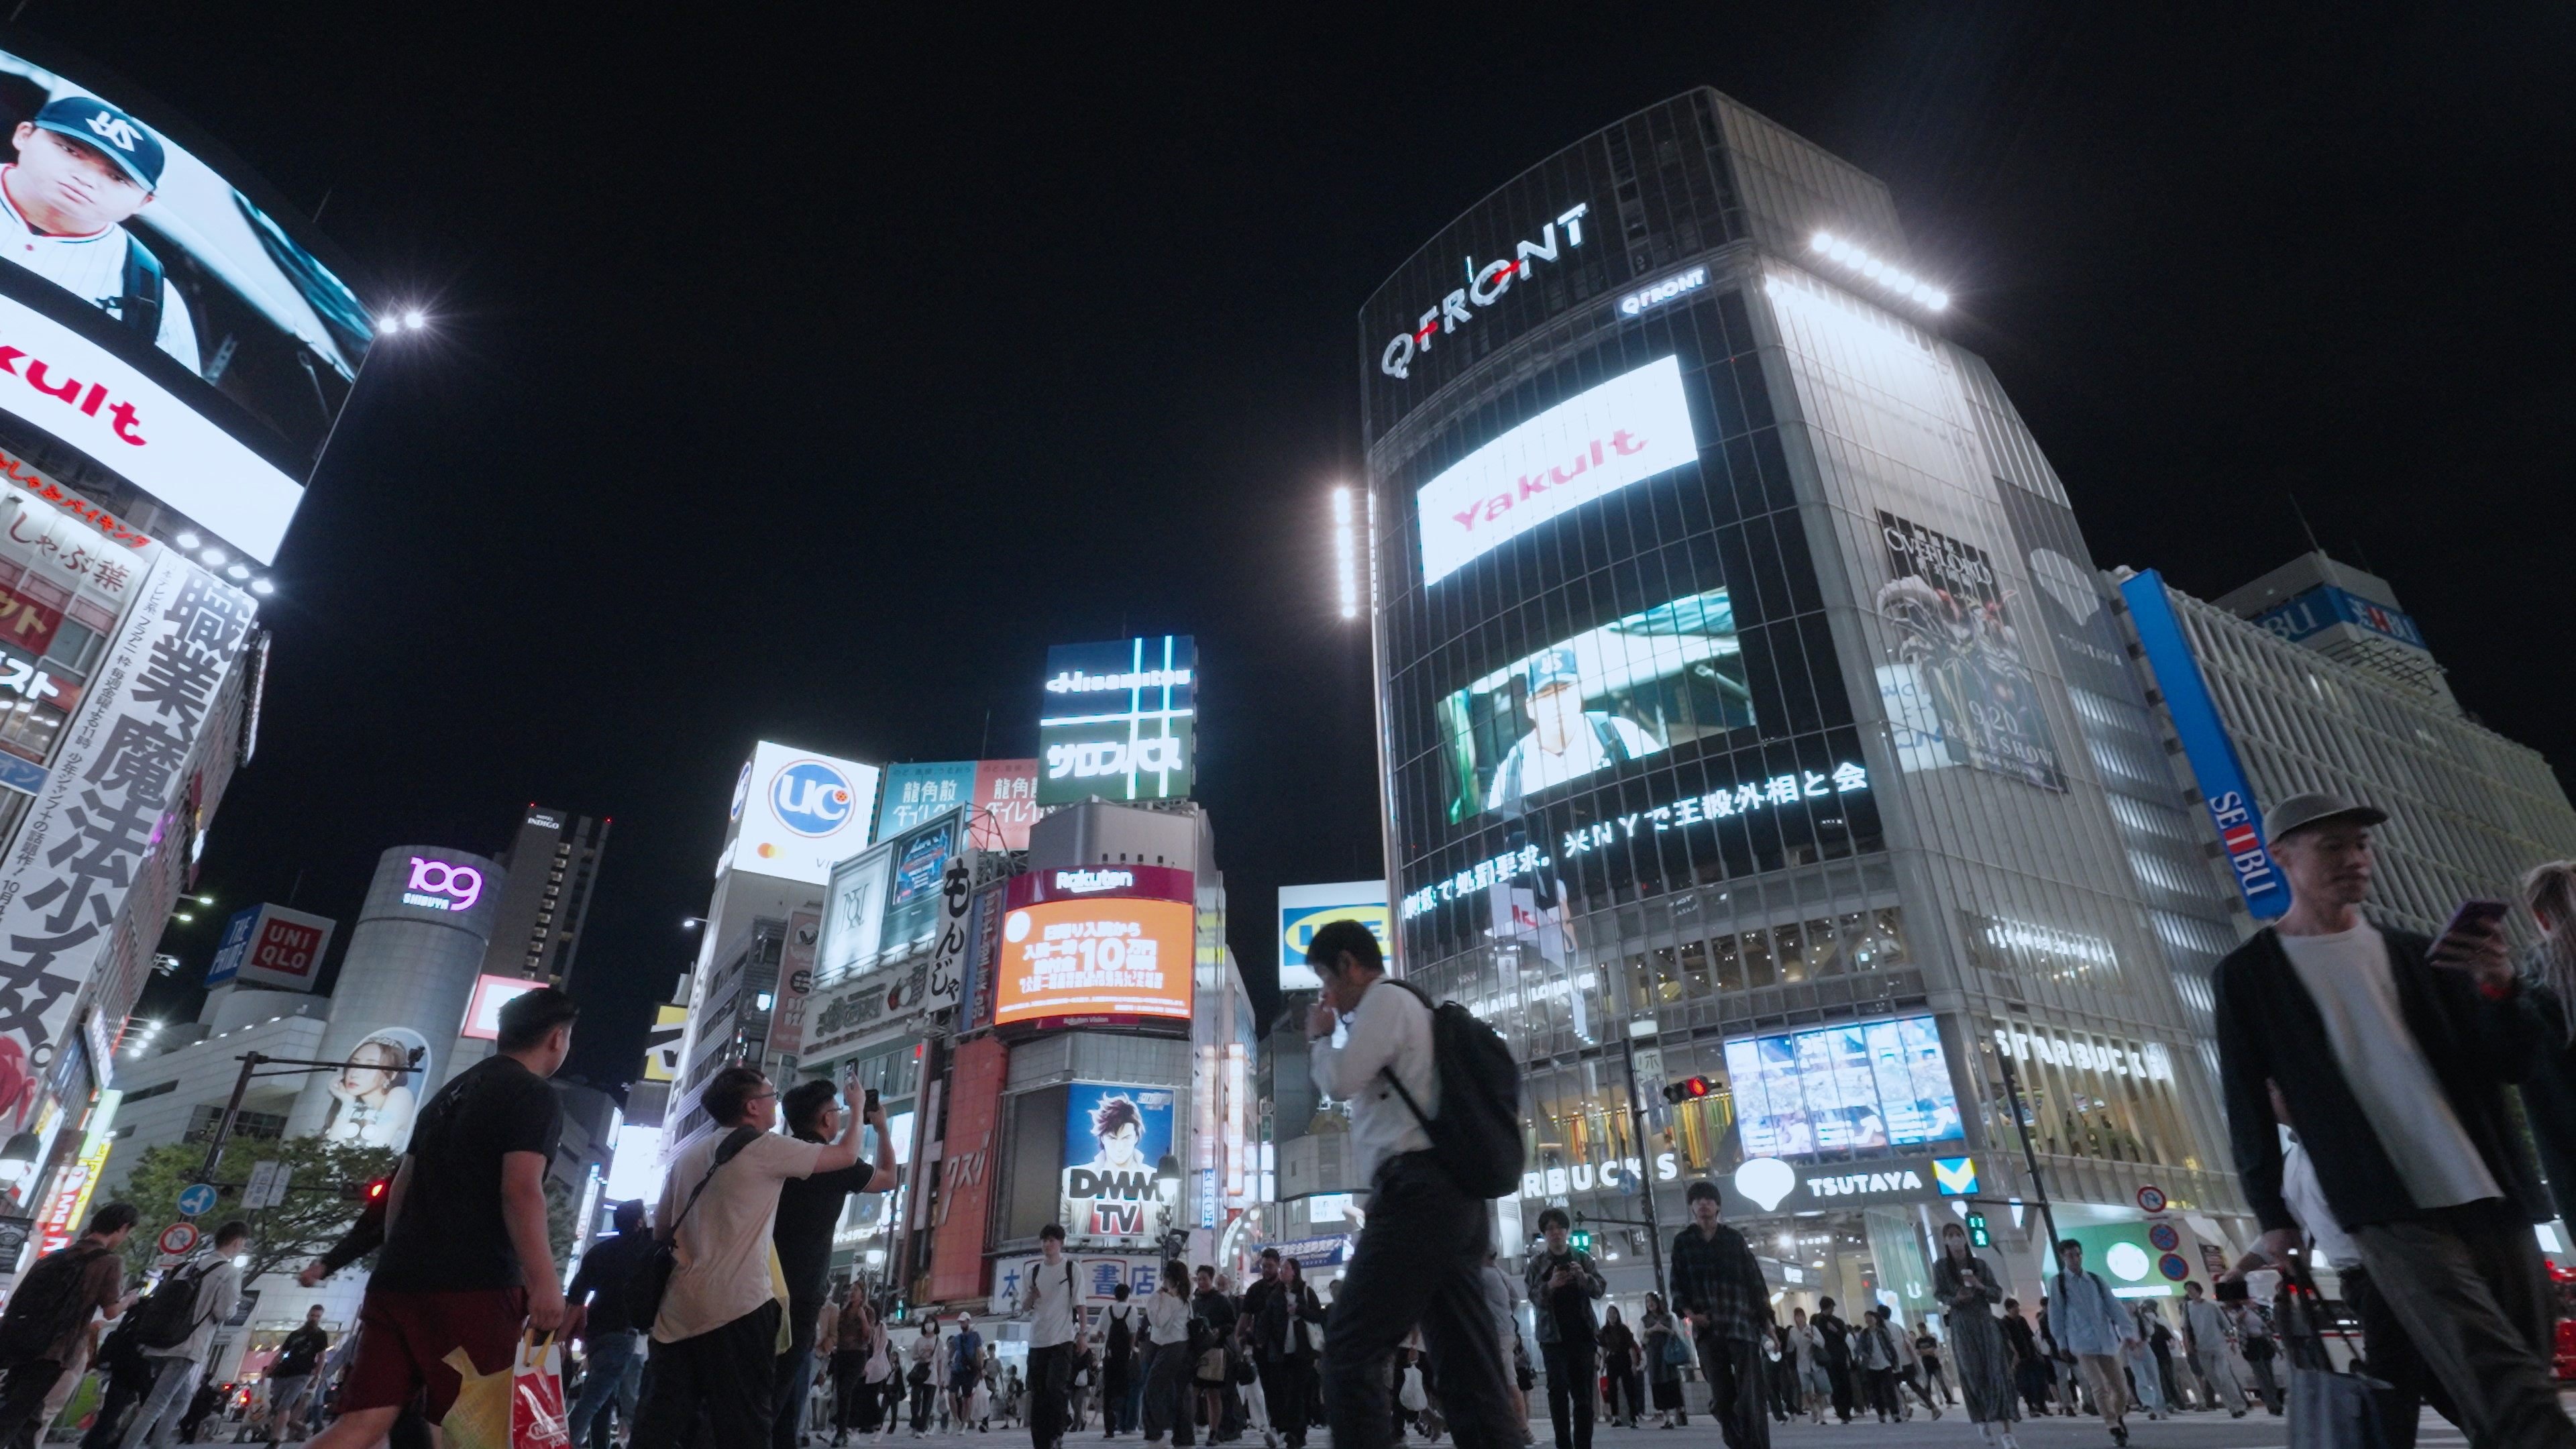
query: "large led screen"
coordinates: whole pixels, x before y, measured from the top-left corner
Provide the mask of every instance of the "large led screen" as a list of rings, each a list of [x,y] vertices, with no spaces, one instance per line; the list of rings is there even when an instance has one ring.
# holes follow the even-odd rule
[[[815,885],[824,885],[837,864],[859,853],[868,843],[880,772],[878,767],[762,741],[738,783],[735,813],[740,825],[729,856],[730,867]]]
[[[1076,1082],[1069,1086],[1060,1220],[1075,1238],[1138,1241],[1172,1226],[1157,1193],[1156,1171],[1165,1157],[1177,1151],[1172,1132],[1176,1091],[1166,1088]]]
[[[1754,722],[1746,668],[1726,588],[1680,598],[1563,640],[1470,683],[1441,702],[1440,715],[1453,790],[1448,819],[1457,824],[1486,811],[1517,816],[1529,798],[1609,767]]]
[[[260,562],[272,561],[311,468],[371,343],[373,324],[355,293],[270,213],[200,157],[130,110],[137,97],[104,97],[34,61],[0,51],[0,127],[7,128],[10,154],[0,173],[0,267],[0,341],[16,364],[0,382],[0,406],[98,460]]]
[[[1035,804],[1042,806],[1075,803],[1095,795],[1110,800],[1187,798],[1194,785],[1195,654],[1193,637],[1165,635],[1049,648],[1040,722],[1041,761]]]
[[[994,1021],[999,1025],[1073,1016],[1123,1016],[1186,1020],[1191,1016],[1195,908],[1191,903],[1129,898],[1070,898],[1012,908],[1004,916]]]
[[[1417,503],[1425,585],[1433,584],[1497,546],[1597,498],[1696,459],[1699,451],[1676,358],[1668,356],[1594,387],[1506,431],[1419,489]]]
[[[1805,1154],[1943,1142],[1963,1137],[1961,1113],[1933,1017],[1924,1016],[1727,1040],[1725,1054],[1743,1150],[1747,1157],[1792,1157]]]

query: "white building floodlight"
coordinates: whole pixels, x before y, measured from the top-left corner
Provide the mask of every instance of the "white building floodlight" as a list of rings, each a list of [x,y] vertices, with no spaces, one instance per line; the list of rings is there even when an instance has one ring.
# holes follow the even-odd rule
[[[1821,229],[1810,237],[1810,250],[1838,263],[1932,311],[1945,311],[1949,300],[1947,293],[1874,256],[1864,249]]]
[[[1346,486],[1336,486],[1332,492],[1332,509],[1337,583],[1341,618],[1352,621],[1359,617],[1359,602],[1355,529],[1351,490]]]

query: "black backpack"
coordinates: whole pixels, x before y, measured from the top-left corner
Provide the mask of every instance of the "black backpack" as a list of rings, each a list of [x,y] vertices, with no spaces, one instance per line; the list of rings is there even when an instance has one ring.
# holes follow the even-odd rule
[[[96,1305],[80,1291],[93,1263],[114,1250],[92,1243],[78,1243],[40,1259],[9,1295],[5,1314],[0,1314],[0,1365],[12,1366],[44,1357],[79,1325],[85,1324]]]
[[[203,1281],[219,1260],[208,1255],[171,1271],[147,1298],[132,1311],[132,1340],[144,1350],[171,1348],[186,1343],[201,1321],[195,1310]]]
[[[1434,1064],[1444,1109],[1436,1119],[1428,1116],[1390,1069],[1383,1074],[1430,1136],[1434,1157],[1462,1191],[1475,1198],[1492,1199],[1516,1192],[1520,1186],[1526,1157],[1519,1097],[1521,1071],[1502,1035],[1455,1000],[1433,1005],[1425,992],[1410,983],[1388,978],[1384,983],[1406,991],[1432,1009]]]

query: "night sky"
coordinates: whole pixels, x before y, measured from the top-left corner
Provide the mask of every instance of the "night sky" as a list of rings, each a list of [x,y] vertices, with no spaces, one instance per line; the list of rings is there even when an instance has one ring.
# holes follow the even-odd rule
[[[757,736],[876,761],[1032,754],[1044,646],[1136,632],[1194,632],[1204,665],[1201,773],[1248,974],[1267,985],[1273,886],[1376,873],[1363,643],[1333,615],[1325,490],[1357,467],[1357,307],[1406,254],[1501,181],[1615,118],[1710,83],[1887,180],[1912,236],[1916,271],[1949,287],[1952,335],[1990,359],[2063,478],[2097,554],[2213,596],[2299,551],[2293,494],[2329,549],[2391,577],[2474,712],[2568,765],[2562,529],[2570,476],[2571,11],[2532,4],[2402,21],[2366,10],[2174,22],[2097,7],[1574,6],[1289,16],[1270,32],[1026,28],[993,15],[954,33],[900,32],[806,7],[604,10],[577,22],[550,8],[88,7],[34,0],[19,23],[109,65],[229,144],[363,266],[370,301],[428,306],[435,332],[382,344],[296,522],[265,617],[278,636],[260,751],[216,816],[200,886],[224,904],[163,941],[188,968],[146,1003],[181,1010],[229,908],[265,897],[350,920],[377,852],[406,841],[498,850],[531,800],[616,819],[576,976],[588,1007],[572,1069],[607,1084],[635,1074],[644,1021],[690,957],[735,774]]]

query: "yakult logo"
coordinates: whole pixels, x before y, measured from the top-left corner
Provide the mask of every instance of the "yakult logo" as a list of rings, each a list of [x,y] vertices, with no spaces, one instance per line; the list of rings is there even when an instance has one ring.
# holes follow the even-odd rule
[[[442,911],[469,911],[478,900],[485,880],[476,868],[420,857],[410,857],[411,872],[403,898],[405,904]]]
[[[771,810],[788,829],[809,837],[830,836],[845,827],[852,818],[854,795],[847,779],[835,768],[818,760],[800,760],[780,769],[769,786]]]

